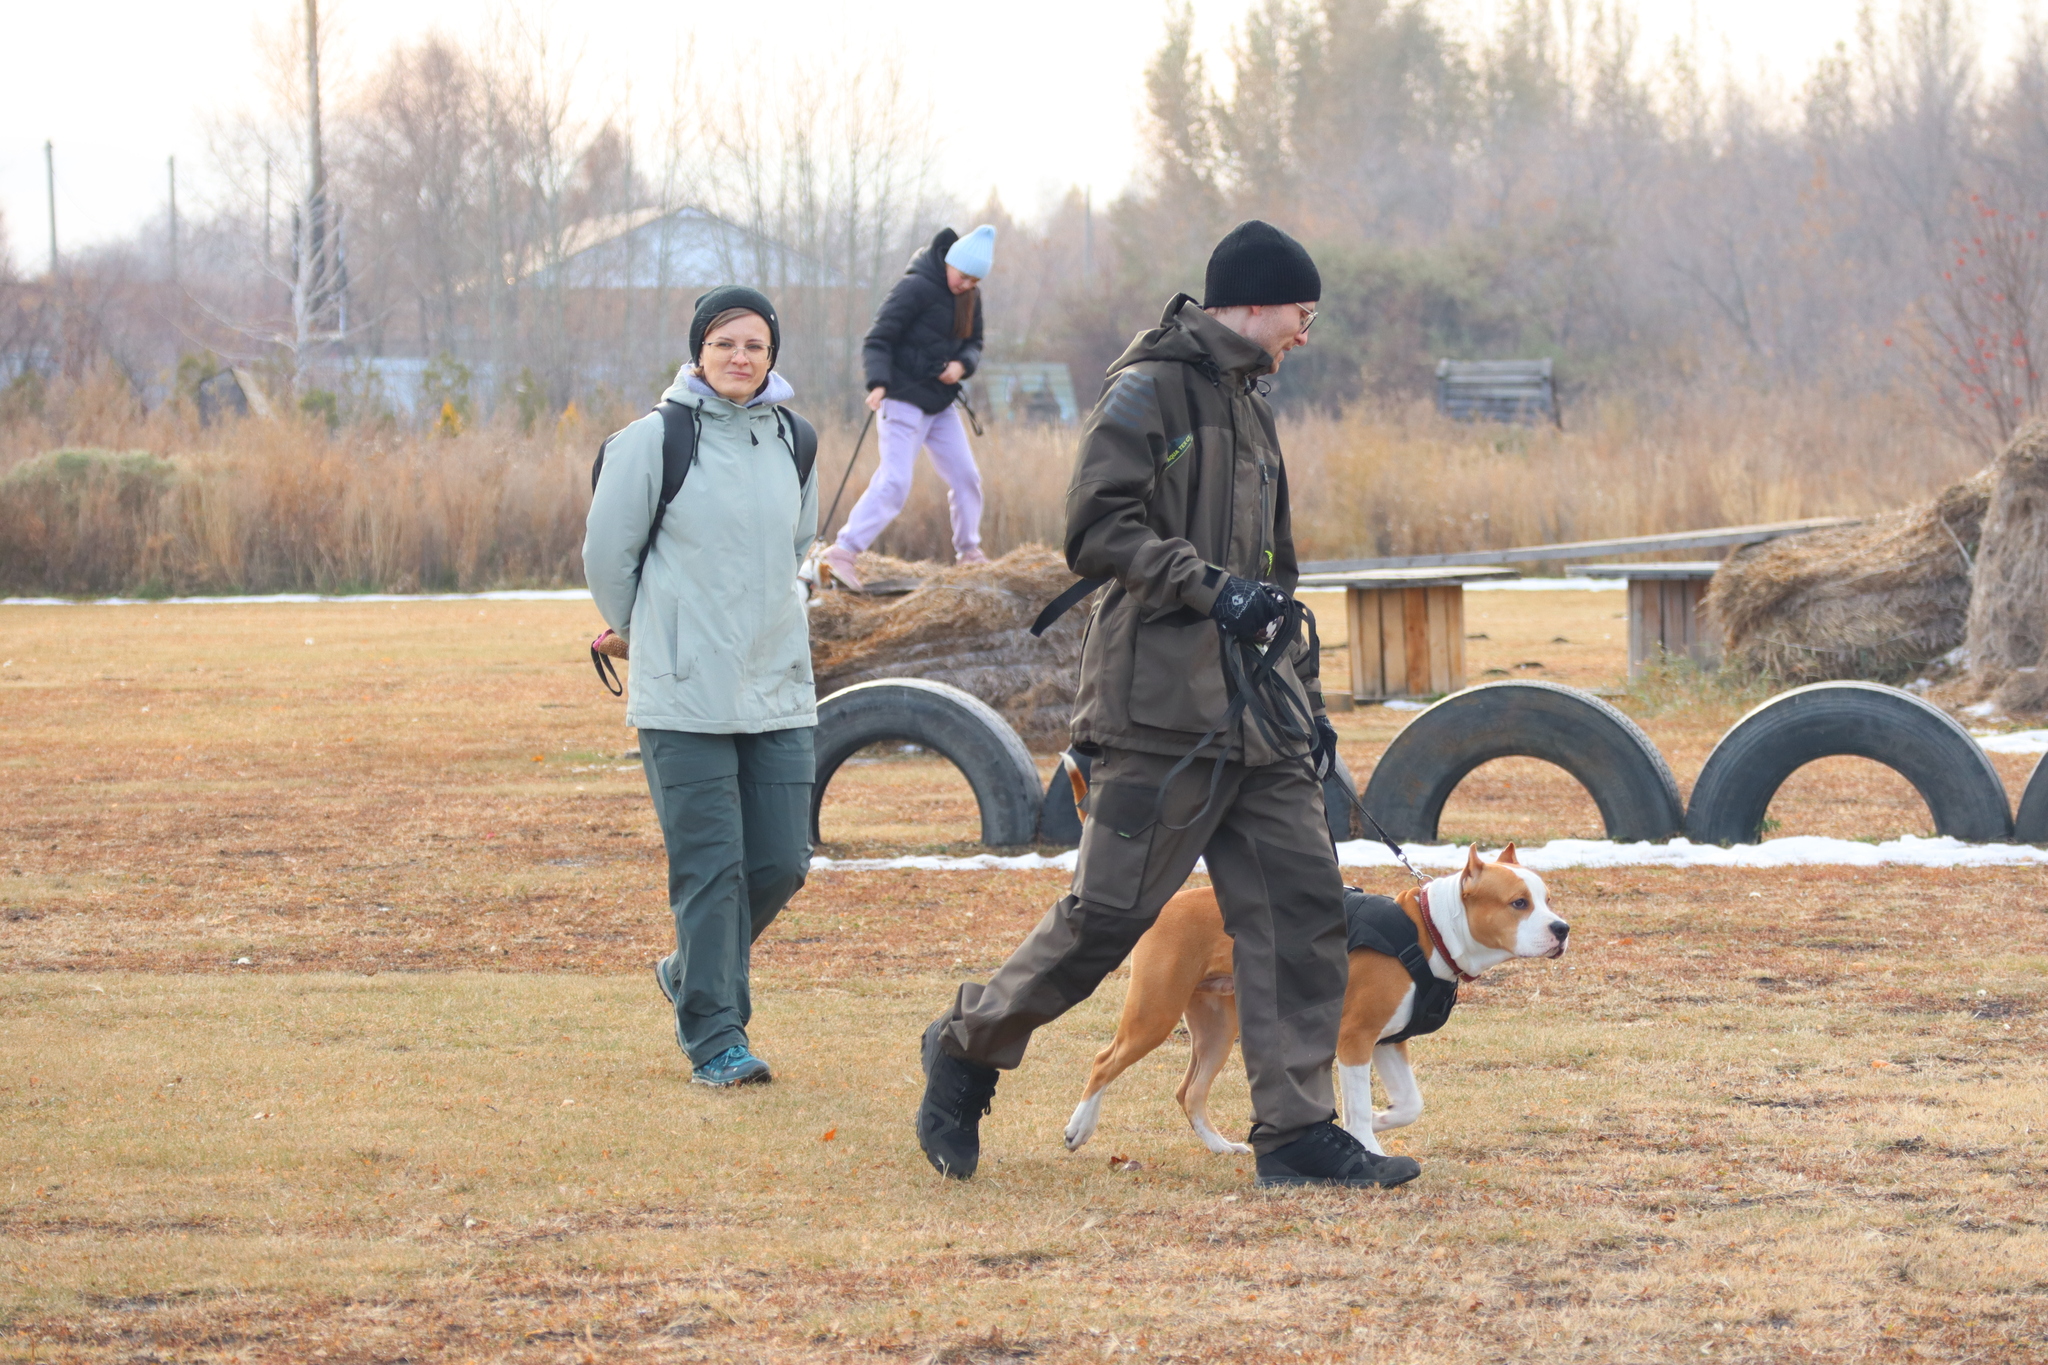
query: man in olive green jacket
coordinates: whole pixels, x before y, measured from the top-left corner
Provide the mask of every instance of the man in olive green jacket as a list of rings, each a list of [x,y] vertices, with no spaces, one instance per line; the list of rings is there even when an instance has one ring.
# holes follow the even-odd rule
[[[1348,966],[1340,881],[1317,779],[1334,758],[1336,736],[1323,712],[1313,643],[1295,635],[1254,706],[1233,703],[1233,660],[1254,659],[1282,618],[1297,577],[1285,475],[1272,414],[1257,383],[1308,337],[1321,281],[1305,249],[1280,230],[1255,220],[1232,230],[1211,255],[1202,305],[1181,294],[1117,362],[1086,426],[1068,500],[1067,562],[1081,576],[1110,580],[1088,629],[1072,731],[1078,748],[1094,755],[1088,811],[1073,885],[986,985],[968,982],[923,1039],[927,1089],[916,1120],[920,1143],[936,1170],[965,1179],[979,1164],[979,1118],[987,1112],[999,1072],[1020,1064],[1032,1031],[1084,999],[1120,964],[1202,857],[1234,940],[1235,989],[1255,1119],[1250,1138],[1261,1184],[1397,1185],[1420,1171],[1411,1158],[1375,1156],[1337,1125],[1331,1074]]]

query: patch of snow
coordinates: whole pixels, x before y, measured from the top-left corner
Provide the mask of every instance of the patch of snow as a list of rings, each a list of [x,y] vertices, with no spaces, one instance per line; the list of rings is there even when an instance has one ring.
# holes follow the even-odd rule
[[[1962,708],[1962,713],[1974,718],[1985,719],[1995,716],[2000,712],[1996,701],[1987,700]]]
[[[1969,844],[1951,837],[1918,838],[1910,835],[1880,844],[1816,836],[1791,836],[1751,845],[1724,847],[1694,843],[1681,837],[1664,844],[1645,842],[1621,843],[1605,840],[1556,840],[1537,848],[1517,849],[1520,862],[1535,870],[1644,866],[1762,868],[1827,865],[1868,867],[1886,865],[1946,867],[2048,864],[2048,850],[2021,845]],[[1337,846],[1343,866],[1395,866],[1391,852],[1376,841],[1355,840]],[[1462,865],[1467,852],[1462,845],[1408,846],[1409,857],[1420,866],[1452,868]]]
[[[1380,703],[1384,709],[1400,711],[1419,711],[1427,709],[1430,703],[1420,701],[1404,699],[1390,699]]]
[[[1984,750],[1992,753],[2026,755],[2048,754],[2048,729],[2031,729],[1998,733],[1973,733]]]
[[[1918,838],[1913,836],[1877,843],[1813,836],[1792,836],[1750,845],[1723,847],[1693,843],[1682,838],[1663,843],[1565,839],[1517,850],[1520,863],[1538,871],[1641,866],[1768,869],[1797,866],[1914,866],[1938,868],[2048,864],[2048,849],[2008,844],[1968,844],[1951,837]],[[1075,849],[1058,854],[932,856],[862,859],[812,858],[812,871],[922,870],[933,871],[1073,871],[1078,854]],[[1360,839],[1337,845],[1342,867],[1396,868],[1394,856],[1379,842]],[[1449,869],[1462,866],[1467,853],[1464,845],[1409,845],[1405,851],[1416,865]]]
[[[1462,585],[1466,591],[1620,591],[1626,589],[1626,580],[1574,576],[1564,577],[1536,577],[1468,582]]]

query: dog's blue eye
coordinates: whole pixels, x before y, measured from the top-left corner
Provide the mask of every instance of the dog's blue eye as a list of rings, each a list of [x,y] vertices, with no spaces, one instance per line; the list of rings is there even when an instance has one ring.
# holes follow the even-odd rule
[[[1511,903],[1512,908],[1519,910],[1527,910],[1529,903],[1526,898],[1518,898]]]

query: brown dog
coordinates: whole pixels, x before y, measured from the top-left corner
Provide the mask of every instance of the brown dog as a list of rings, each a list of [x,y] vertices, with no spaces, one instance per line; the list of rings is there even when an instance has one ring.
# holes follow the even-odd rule
[[[1216,1133],[1207,1116],[1207,1098],[1238,1034],[1231,944],[1213,888],[1193,888],[1175,895],[1132,951],[1130,987],[1115,1037],[1096,1057],[1081,1101],[1064,1132],[1068,1149],[1079,1150],[1096,1132],[1104,1090],[1116,1077],[1166,1040],[1184,1017],[1193,1055],[1176,1095],[1196,1134],[1213,1153],[1250,1151]],[[1462,871],[1401,892],[1396,900],[1419,950],[1409,960],[1449,987],[1427,987],[1439,1004],[1435,1024],[1449,1012],[1445,992],[1512,957],[1561,957],[1569,926],[1547,907],[1547,889],[1538,874],[1519,866],[1511,844],[1490,864],[1473,847]],[[1399,958],[1356,945],[1349,952],[1349,973],[1337,1050],[1345,1127],[1372,1152],[1382,1152],[1376,1132],[1412,1124],[1423,1110],[1405,1042],[1418,999],[1418,980]],[[1391,1107],[1375,1114],[1371,1106],[1371,1075],[1377,1068]]]

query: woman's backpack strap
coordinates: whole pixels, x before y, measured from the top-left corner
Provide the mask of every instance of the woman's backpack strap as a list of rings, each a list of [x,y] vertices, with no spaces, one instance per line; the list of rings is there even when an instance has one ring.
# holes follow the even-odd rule
[[[809,481],[816,462],[818,439],[815,428],[803,416],[788,408],[777,404],[778,422],[786,420],[789,427],[784,441],[790,451],[797,474],[800,490]]]

